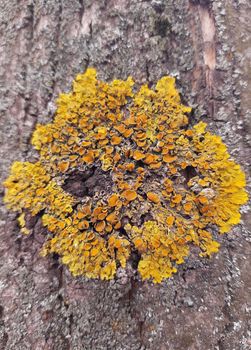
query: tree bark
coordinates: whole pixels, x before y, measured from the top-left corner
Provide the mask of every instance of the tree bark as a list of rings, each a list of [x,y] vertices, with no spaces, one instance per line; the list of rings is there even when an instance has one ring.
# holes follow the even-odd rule
[[[191,122],[203,120],[209,123],[210,129],[222,136],[232,155],[247,172],[250,164],[251,66],[251,5],[249,0],[70,0],[0,0],[0,70],[1,112],[0,129],[1,182],[7,177],[11,163],[15,160],[31,160],[35,154],[29,142],[36,123],[45,123],[51,120],[55,109],[55,101],[59,93],[68,91],[76,73],[82,72],[89,66],[96,67],[101,79],[125,78],[131,74],[138,84],[146,83],[153,84],[163,75],[171,74],[177,78],[177,83],[185,102],[194,108]],[[40,258],[39,252],[42,242],[42,227],[33,222],[33,235],[26,237],[20,234],[15,215],[7,211],[2,204],[1,208],[0,317],[0,349],[17,350],[35,349],[60,350],[104,349],[129,350],[157,349],[164,350],[246,350],[251,348],[251,272],[250,268],[251,242],[248,232],[249,221],[246,206],[243,210],[244,223],[236,227],[227,235],[220,237],[221,251],[210,260],[190,258],[173,278],[159,286],[129,278],[122,278],[112,282],[90,281],[83,278],[74,279],[55,257]]]

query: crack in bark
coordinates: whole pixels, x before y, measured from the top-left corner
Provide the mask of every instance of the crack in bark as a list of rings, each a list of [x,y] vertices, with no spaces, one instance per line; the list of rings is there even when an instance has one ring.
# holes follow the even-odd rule
[[[198,6],[198,10],[201,23],[201,28],[204,45],[204,63],[206,67],[206,80],[209,91],[209,97],[212,98],[214,97],[213,93],[214,77],[214,72],[216,64],[216,60],[215,37],[215,28],[214,19],[210,9],[204,6]]]
[[[145,322],[145,320],[142,320],[139,313],[134,309],[132,305],[132,301],[134,300],[134,293],[137,292],[137,284],[133,277],[131,277],[130,284],[130,288],[128,292],[127,293],[127,297],[128,311],[132,319],[136,322],[137,326],[137,330],[139,338],[140,345],[139,346],[139,350],[144,346],[143,333]]]
[[[79,0],[80,9],[79,10],[79,17],[80,27],[82,24],[82,20],[84,15],[85,9],[84,2],[83,0]]]
[[[214,75],[216,64],[216,51],[215,36],[216,30],[212,10],[210,6],[210,2],[206,1],[190,1],[191,10],[198,14],[200,22],[200,28],[203,45],[203,58],[204,64],[203,71],[205,78],[206,88],[208,92],[209,114],[213,119],[215,112],[214,82]],[[197,44],[197,38],[198,33],[196,33],[193,23],[193,28],[191,32],[193,36],[193,40],[195,49],[195,62],[199,63],[199,54]],[[195,78],[198,78],[200,74],[199,71],[199,66],[194,70]]]
[[[55,50],[51,58],[52,76],[52,83],[50,88],[51,90],[48,94],[48,98],[46,106],[46,110],[48,108],[49,103],[51,103],[54,97],[54,94],[56,86],[56,78],[57,70],[59,62],[58,53],[59,48],[61,31],[62,21],[62,12],[63,14],[62,0],[59,0],[58,7],[58,13],[57,15],[58,19],[56,27],[55,40]]]

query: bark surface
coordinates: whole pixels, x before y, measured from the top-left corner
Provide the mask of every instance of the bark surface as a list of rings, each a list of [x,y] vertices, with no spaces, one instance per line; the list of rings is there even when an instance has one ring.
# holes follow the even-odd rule
[[[75,74],[91,66],[97,69],[102,79],[125,78],[131,74],[139,84],[146,82],[153,84],[163,75],[170,74],[177,78],[177,83],[186,103],[194,107],[191,123],[202,120],[209,123],[211,130],[222,136],[232,155],[248,173],[250,163],[251,73],[251,5],[249,0],[72,0],[0,0],[0,7],[0,141],[1,181],[7,177],[11,163],[15,160],[31,160],[35,153],[29,143],[35,124],[50,122],[55,110],[55,100],[59,92],[68,91]],[[210,260],[190,258],[174,277],[161,285],[154,285],[136,280],[125,274],[120,276],[116,281],[104,282],[73,278],[55,257],[39,258],[39,250],[43,241],[43,231],[39,223],[33,223],[33,234],[27,238],[20,234],[15,215],[7,211],[2,204],[1,208],[0,313],[0,349],[7,350],[91,350],[111,349],[118,350],[214,350],[247,350],[251,348],[251,271],[250,267],[251,245],[247,207],[243,209],[243,224],[236,227],[227,235],[219,238],[222,245],[220,252]]]

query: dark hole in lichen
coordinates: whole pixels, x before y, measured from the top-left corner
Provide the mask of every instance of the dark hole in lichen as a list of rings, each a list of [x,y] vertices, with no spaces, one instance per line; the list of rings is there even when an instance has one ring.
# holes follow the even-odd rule
[[[196,170],[193,166],[188,166],[183,170],[183,174],[186,180],[186,182],[187,182],[194,177],[198,175],[198,174]]]
[[[92,176],[94,172],[94,168],[92,168],[85,171],[75,171],[69,174],[68,177],[62,187],[65,191],[75,196],[79,197],[83,197],[88,194],[88,189],[86,185],[86,181]]]
[[[135,162],[135,165],[136,169],[142,167],[140,168],[145,168],[146,166],[146,164],[141,160],[139,160]]]
[[[129,237],[125,229],[123,228],[125,227],[121,227],[119,230],[120,235],[125,237],[128,238],[129,238]]]
[[[138,267],[139,262],[141,258],[141,256],[137,250],[136,250],[132,252],[130,258],[131,263],[132,267],[132,268],[136,270]]]
[[[178,214],[186,220],[190,220],[191,218],[191,216],[187,214],[181,212]]]
[[[140,223],[142,226],[145,222],[154,220],[154,219],[150,212],[147,213],[142,215],[141,214],[140,221],[141,221]]]
[[[105,193],[109,192],[109,190],[112,186],[112,181],[111,177],[109,173],[103,171],[99,168],[92,167],[84,171],[75,171],[68,175],[68,177],[62,187],[65,191],[77,197],[83,197],[88,196],[93,197],[97,192],[101,196]]]
[[[54,262],[54,264],[57,264],[59,260],[60,256],[60,255],[56,253],[52,253],[52,259]]]
[[[115,259],[116,266],[118,269],[121,265],[118,259]],[[119,249],[115,248],[114,249],[115,256],[117,256],[118,250]]]
[[[143,198],[145,200],[147,200],[147,195],[143,189],[139,189],[138,192]]]

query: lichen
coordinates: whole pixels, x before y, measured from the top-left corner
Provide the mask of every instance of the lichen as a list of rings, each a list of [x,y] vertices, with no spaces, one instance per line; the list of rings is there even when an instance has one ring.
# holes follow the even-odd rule
[[[245,176],[239,165],[232,161],[221,138],[206,131],[206,124],[201,122],[189,129],[188,116],[192,108],[182,105],[173,77],[161,77],[154,90],[144,85],[137,91],[130,76],[126,81],[118,80],[108,83],[97,79],[95,69],[88,69],[85,73],[76,76],[71,93],[59,95],[55,119],[49,124],[37,126],[31,141],[40,154],[37,163],[15,162],[12,167],[10,177],[4,182],[6,192],[4,200],[8,208],[19,213],[19,224],[24,235],[31,233],[26,227],[26,214],[41,215],[43,225],[49,230],[41,254],[55,253],[60,254],[62,263],[68,266],[74,276],[83,275],[89,278],[114,279],[118,267],[124,268],[137,257],[138,269],[142,279],[149,279],[157,283],[171,276],[188,255],[191,245],[198,246],[200,256],[208,256],[218,251],[219,245],[212,233],[217,226],[220,233],[228,232],[232,226],[240,222],[239,207],[247,201],[247,194],[245,190]]]

